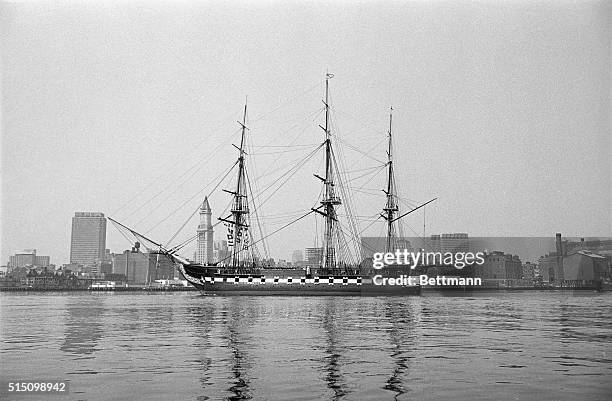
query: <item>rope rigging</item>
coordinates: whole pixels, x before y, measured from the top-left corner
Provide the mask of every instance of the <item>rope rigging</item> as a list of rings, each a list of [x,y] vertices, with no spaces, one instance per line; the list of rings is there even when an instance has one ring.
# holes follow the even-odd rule
[[[173,211],[160,221],[149,228],[145,233],[149,233],[150,232],[171,217],[198,196],[211,184],[209,183],[203,188],[199,190],[193,195],[188,199],[184,201],[181,205],[174,209]],[[225,173],[225,177],[232,171],[236,163],[230,167]],[[221,183],[220,181],[215,188],[219,188],[218,187]]]
[[[231,215],[212,224],[213,229],[223,222],[234,230],[243,230],[248,239],[248,247],[234,246],[230,255],[217,262],[222,264],[232,258],[232,267],[262,258],[257,244],[262,243],[263,257],[270,259],[270,250],[266,239],[310,215],[315,214],[315,231],[325,231],[324,249],[333,249],[322,258],[328,262],[324,267],[336,268],[347,264],[359,264],[363,251],[369,247],[361,242],[361,235],[376,223],[381,221],[381,214],[367,215],[355,205],[354,192],[383,197],[380,192],[365,187],[378,177],[387,168],[391,169],[391,160],[383,162],[372,153],[386,138],[380,140],[369,150],[364,152],[341,137],[337,124],[330,114],[332,99],[327,97],[327,81],[324,106],[309,114],[309,118],[321,116],[321,112],[325,112],[325,125],[326,141],[315,144],[297,143],[307,128],[300,130],[295,123],[280,132],[294,135],[280,135],[290,143],[278,143],[275,137],[266,144],[255,145],[251,143],[251,135],[245,136],[247,120],[246,105],[240,128],[228,136],[233,140],[238,133],[242,133],[240,147],[233,145],[240,151],[240,155],[233,165],[220,173],[206,185],[182,202],[167,215],[143,232],[147,235],[181,210],[206,190],[210,197],[222,184],[233,183],[235,191],[224,190],[235,196],[220,216],[225,217],[229,208]],[[326,149],[325,178],[315,175],[324,182],[315,204],[308,213],[280,211],[266,216],[264,208],[322,149]],[[393,202],[408,205],[410,211],[400,215],[399,206],[394,211],[395,215],[389,214],[389,235],[403,237],[403,217],[433,201],[417,206],[398,196],[395,178],[387,188],[393,192]],[[212,156],[193,165],[172,183],[177,187],[184,185],[213,160],[218,157],[217,152],[227,141],[220,141],[212,151]],[[169,184],[137,207],[138,211],[158,200],[152,211],[159,209],[175,193]],[[198,202],[198,207],[189,213],[187,218],[165,244],[173,244],[201,208]],[[257,175],[255,157],[270,155],[277,156],[263,174]],[[156,248],[162,246],[122,225],[118,226],[112,222],[127,240],[126,231]],[[199,237],[196,233],[165,251],[172,254],[184,248]],[[351,163],[357,167],[349,171],[344,149],[361,155]],[[266,120],[287,103],[285,102],[271,111],[260,115],[251,122]],[[268,234],[265,224],[282,225]],[[228,178],[237,166],[240,172],[234,181]],[[148,214],[137,221],[137,225],[150,218]],[[119,210],[124,210],[144,189]],[[332,139],[342,145],[337,147],[331,147]],[[318,223],[321,214],[326,221],[322,224]],[[305,152],[296,158],[291,156],[297,152]],[[316,236],[315,247],[323,236]],[[369,223],[361,230],[361,222]],[[313,91],[314,87],[297,96]],[[337,213],[336,208],[341,209],[343,213]],[[252,258],[243,257],[246,252]],[[285,219],[294,219],[285,224]],[[164,196],[165,191],[171,192]]]
[[[169,244],[171,243],[198,211],[200,207],[199,203],[196,208],[187,219],[183,224],[176,232],[167,242]],[[234,168],[236,166],[237,162],[236,162],[227,170],[221,179],[213,189],[209,192],[208,196],[215,192],[218,187],[222,184],[230,173]],[[206,187],[202,189],[196,194],[192,197],[189,201],[202,192]],[[219,177],[217,176],[215,179]]]

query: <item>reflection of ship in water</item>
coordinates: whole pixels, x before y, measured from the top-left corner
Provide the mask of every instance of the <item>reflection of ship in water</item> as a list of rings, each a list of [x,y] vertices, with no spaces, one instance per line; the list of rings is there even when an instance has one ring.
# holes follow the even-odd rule
[[[333,391],[333,395],[331,399],[337,400],[347,395],[345,384],[340,368],[340,350],[337,344],[338,337],[335,300],[331,299],[325,305],[323,321],[323,329],[325,333],[325,372],[326,372],[325,379],[328,388]]]
[[[232,401],[237,400],[250,399],[251,397],[249,393],[249,379],[246,371],[247,365],[245,365],[246,361],[246,358],[243,351],[239,345],[239,339],[240,334],[230,327],[228,334],[228,346],[233,357],[232,370],[234,377],[234,383],[228,390],[234,394],[227,398]]]
[[[103,299],[96,297],[79,298],[77,303],[70,304],[67,308],[66,327],[65,337],[60,349],[65,352],[80,355],[84,355],[83,358],[93,358],[93,356],[88,356],[98,350],[97,346],[101,338],[104,330],[102,320],[105,309],[103,303]]]
[[[227,329],[227,333],[225,337],[227,349],[231,354],[231,371],[234,377],[233,385],[228,389],[232,394],[227,398],[233,401],[251,399],[250,386],[250,377],[249,372],[252,368],[251,363],[252,358],[248,355],[248,351],[253,344],[249,344],[251,338],[250,333],[251,319],[257,315],[252,303],[244,299],[229,303],[228,309],[222,309],[222,316]]]
[[[365,344],[362,350],[349,349],[343,346],[343,340],[345,335],[351,338],[358,333],[348,331],[343,333],[349,323],[344,318],[348,311],[339,305],[346,307],[346,304],[338,304],[334,297],[325,302],[321,324],[323,330],[324,348],[325,354],[323,359],[324,367],[324,379],[328,388],[332,392],[329,398],[334,400],[345,399],[359,399],[360,395],[354,391],[361,391],[352,381],[354,373],[360,372],[351,369],[369,359],[362,352],[368,353],[372,351],[369,347],[377,348],[382,346],[381,350],[391,357],[392,364],[385,368],[381,359],[376,362],[384,381],[380,388],[394,393],[395,399],[409,392],[411,387],[409,380],[411,359],[415,356],[417,345],[417,336],[415,330],[420,318],[420,303],[408,303],[399,298],[388,298],[383,302],[380,310],[382,321],[389,322],[390,327],[386,330],[388,334],[388,341],[382,338],[378,341],[364,337]],[[361,312],[357,309],[351,313],[359,314]],[[360,324],[357,320],[352,322]]]
[[[397,302],[387,302],[385,305],[385,315],[390,322],[392,326],[389,332],[389,340],[393,347],[391,355],[394,362],[394,369],[383,388],[395,393],[395,399],[409,391],[408,384],[405,379],[408,375],[410,361],[412,357],[411,353],[416,349],[416,338],[414,330],[416,325],[418,310],[416,305]]]
[[[250,387],[250,374],[252,358],[247,351],[254,347],[250,342],[251,317],[257,316],[257,311],[252,308],[250,304],[241,302],[239,298],[232,302],[226,303],[217,309],[214,304],[198,305],[190,308],[188,312],[190,324],[194,331],[196,342],[194,349],[195,360],[201,367],[202,376],[199,380],[204,394],[197,397],[197,401],[203,401],[211,399],[210,394],[218,396],[222,393],[229,392],[225,399],[232,400],[244,400],[252,398]],[[227,369],[229,369],[229,384],[226,380]],[[221,333],[216,332],[216,328],[221,329]],[[221,339],[222,345],[218,344]]]
[[[194,330],[195,342],[193,350],[194,361],[200,366],[202,376],[199,380],[203,391],[207,391],[212,382],[212,358],[208,353],[210,348],[211,328],[211,323],[214,317],[214,308],[210,305],[189,306],[186,313],[190,323],[190,327]],[[211,398],[206,395],[201,395],[196,398],[199,401],[205,401]]]

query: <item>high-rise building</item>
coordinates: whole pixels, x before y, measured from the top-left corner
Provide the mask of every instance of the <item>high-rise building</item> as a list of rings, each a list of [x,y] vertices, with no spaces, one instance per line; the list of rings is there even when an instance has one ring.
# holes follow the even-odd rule
[[[226,240],[222,240],[218,241],[214,241],[214,252],[213,250],[214,257],[214,261],[219,263],[222,265],[227,265],[228,262],[231,255]]]
[[[211,218],[212,212],[207,198],[206,196],[199,210],[200,218],[200,223],[197,228],[197,237],[196,262],[202,264],[209,264],[213,262],[213,230]]]
[[[71,248],[70,249],[70,263],[83,265],[92,264],[97,261],[105,259],[106,251],[106,219],[103,213],[91,212],[76,212],[72,220]]]

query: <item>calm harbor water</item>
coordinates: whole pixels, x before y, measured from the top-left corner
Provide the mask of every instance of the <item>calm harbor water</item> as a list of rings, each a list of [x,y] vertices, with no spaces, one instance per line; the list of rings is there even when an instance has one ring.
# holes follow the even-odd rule
[[[0,372],[4,380],[48,379],[69,381],[69,394],[64,397],[52,396],[47,399],[102,400],[205,400],[209,399],[300,400],[340,399],[353,400],[421,399],[438,400],[609,400],[612,396],[612,293],[517,292],[467,296],[377,297],[204,297],[194,293],[145,294],[81,293],[0,293]],[[41,395],[12,397],[16,399],[43,399]]]

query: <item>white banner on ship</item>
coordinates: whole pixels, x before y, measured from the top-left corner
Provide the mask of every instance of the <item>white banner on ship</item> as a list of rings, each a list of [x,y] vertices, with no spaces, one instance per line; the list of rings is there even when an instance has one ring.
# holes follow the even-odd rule
[[[233,247],[235,246],[242,249],[247,250],[249,246],[249,238],[248,231],[246,227],[236,230],[234,224],[224,223],[227,228],[227,241],[228,247]]]

